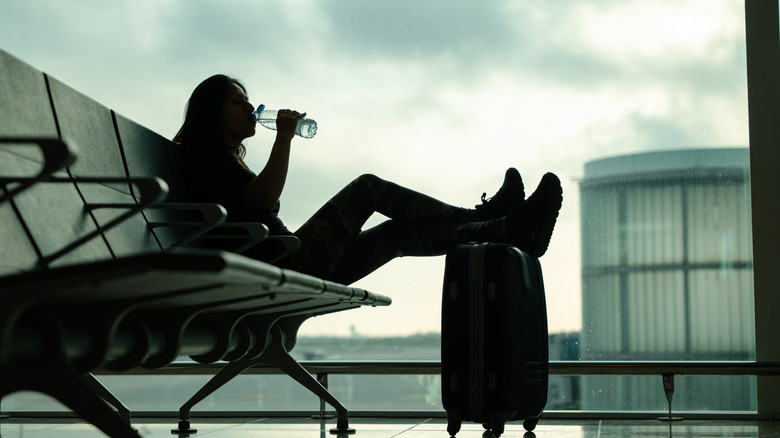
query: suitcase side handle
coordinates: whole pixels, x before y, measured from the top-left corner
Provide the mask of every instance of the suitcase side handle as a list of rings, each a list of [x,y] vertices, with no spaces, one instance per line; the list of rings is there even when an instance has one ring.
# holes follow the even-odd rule
[[[521,260],[521,264],[523,269],[524,292],[530,292],[531,288],[531,281],[529,267],[530,262],[531,264],[530,256],[522,251],[515,247],[511,247],[511,251],[512,250],[517,253]]]

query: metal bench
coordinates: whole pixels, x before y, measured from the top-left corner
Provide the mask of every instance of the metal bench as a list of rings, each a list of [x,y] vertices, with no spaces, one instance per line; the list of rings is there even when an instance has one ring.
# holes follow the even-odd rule
[[[332,433],[350,433],[346,409],[287,353],[294,347],[298,328],[310,317],[366,306],[388,306],[391,298],[276,267],[232,252],[199,247],[197,243],[223,225],[226,213],[217,205],[187,203],[176,195],[182,184],[170,155],[176,145],[0,50],[0,294],[0,397],[21,390],[34,390],[52,396],[110,436],[139,436],[131,427],[129,411],[91,373],[98,370],[124,371],[139,367],[160,368],[185,355],[200,363],[229,362],[181,408],[178,431],[190,434],[189,411],[198,402],[250,366],[264,363],[277,367],[333,406],[337,412],[337,426]],[[239,224],[246,237],[238,248],[263,242],[268,230],[258,224]],[[164,202],[171,190],[172,202]]]

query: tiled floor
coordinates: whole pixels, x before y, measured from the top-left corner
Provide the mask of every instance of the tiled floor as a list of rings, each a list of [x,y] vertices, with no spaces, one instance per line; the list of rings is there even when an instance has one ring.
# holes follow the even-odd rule
[[[507,424],[503,437],[518,437],[529,438],[540,437],[584,438],[629,437],[633,438],[654,437],[700,438],[721,437],[759,437],[763,438],[780,437],[780,422],[686,420],[670,424],[656,420],[543,420],[532,433],[527,433],[519,422]],[[249,421],[236,419],[195,419],[192,424],[199,432],[191,437],[225,438],[230,437],[317,438],[338,437],[328,432],[336,425],[333,421],[322,422],[305,418],[293,419],[267,418]],[[408,438],[447,437],[446,420],[440,418],[428,419],[375,419],[353,418],[350,425],[357,430],[354,438]],[[63,419],[51,420],[25,418],[19,419],[0,419],[0,438],[84,438],[105,436],[93,427],[76,420]],[[149,419],[139,418],[134,420],[134,425],[143,437],[162,438],[177,438],[170,431],[175,425],[174,419]],[[481,425],[465,423],[457,436],[461,438],[486,436]]]

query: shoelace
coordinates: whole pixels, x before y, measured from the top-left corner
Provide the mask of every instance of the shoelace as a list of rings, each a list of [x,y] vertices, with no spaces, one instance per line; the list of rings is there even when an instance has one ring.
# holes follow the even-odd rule
[[[487,195],[484,191],[481,197],[481,201],[483,204],[484,205],[488,204],[492,201],[498,197],[499,197],[499,193],[489,198],[487,198]]]

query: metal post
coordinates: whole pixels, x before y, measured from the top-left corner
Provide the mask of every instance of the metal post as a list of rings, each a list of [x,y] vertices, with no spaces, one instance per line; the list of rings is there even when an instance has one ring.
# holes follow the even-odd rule
[[[776,310],[780,304],[777,286],[780,282],[780,272],[777,268],[777,248],[780,243],[780,230],[777,225],[780,220],[780,205],[777,201],[776,189],[780,183],[780,174],[776,171],[780,165],[780,130],[777,123],[777,116],[780,109],[780,57],[778,53],[780,37],[777,0],[745,0],[747,73],[750,147],[751,162],[750,167],[752,196],[753,237],[756,352],[756,361],[779,361],[780,357],[776,334],[780,325]],[[779,377],[758,377],[758,412],[780,417],[780,398],[776,397],[780,389]]]
[[[314,415],[310,418],[314,419],[318,419],[322,420],[335,418],[335,415],[329,415],[325,414],[325,409],[326,403],[324,399],[320,398],[319,400],[320,406],[319,411],[319,415]],[[323,372],[317,374],[317,381],[326,389],[328,389],[328,373]]]
[[[658,420],[665,421],[680,421],[684,419],[681,417],[672,417],[672,403],[674,391],[674,374],[663,374],[662,379],[664,391],[668,402],[668,417],[659,417]]]

